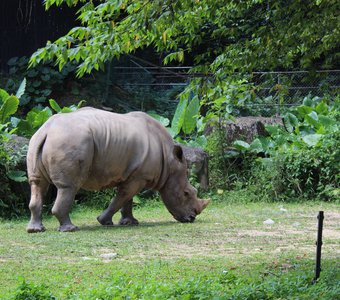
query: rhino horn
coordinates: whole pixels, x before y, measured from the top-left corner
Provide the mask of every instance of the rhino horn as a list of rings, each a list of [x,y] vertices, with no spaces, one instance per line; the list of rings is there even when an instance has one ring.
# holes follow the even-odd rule
[[[208,200],[200,200],[199,203],[199,207],[197,213],[198,211],[198,215],[199,214],[206,208],[210,201]]]

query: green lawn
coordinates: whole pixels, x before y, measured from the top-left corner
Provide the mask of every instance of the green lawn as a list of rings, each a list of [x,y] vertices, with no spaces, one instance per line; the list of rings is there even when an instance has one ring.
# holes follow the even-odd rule
[[[168,285],[175,285],[176,289],[190,289],[191,285],[206,285],[208,280],[213,280],[212,284],[220,284],[222,278],[236,289],[238,278],[242,288],[247,283],[280,280],[284,277],[300,278],[304,276],[308,279],[313,279],[317,222],[316,216],[319,210],[324,210],[325,214],[322,256],[323,271],[320,275],[340,279],[340,212],[339,205],[327,203],[311,202],[287,204],[283,203],[268,203],[232,204],[220,202],[214,202],[191,224],[182,224],[175,221],[162,204],[155,204],[135,209],[135,217],[140,220],[140,225],[135,227],[102,227],[97,223],[96,218],[100,211],[78,206],[73,210],[72,219],[81,230],[74,233],[60,233],[56,230],[58,226],[56,219],[50,216],[44,218],[44,222],[47,232],[28,235],[25,230],[28,220],[10,221],[0,221],[0,298],[7,299],[24,280],[32,285],[45,285],[48,290],[59,299],[95,299],[99,297],[85,295],[100,293],[104,289],[110,288],[118,290],[124,285],[132,299],[140,299],[140,295],[150,293],[158,300],[152,289],[160,291],[160,283],[165,290]],[[185,292],[183,297],[175,297],[171,299],[210,299],[208,298],[185,298]],[[269,226],[262,223],[271,218],[275,223]],[[120,218],[118,214],[113,218],[116,224]],[[189,286],[183,287],[184,282],[189,282]],[[317,298],[325,300],[320,293]],[[125,299],[123,296],[116,298],[111,299]],[[197,291],[198,287],[191,288]]]

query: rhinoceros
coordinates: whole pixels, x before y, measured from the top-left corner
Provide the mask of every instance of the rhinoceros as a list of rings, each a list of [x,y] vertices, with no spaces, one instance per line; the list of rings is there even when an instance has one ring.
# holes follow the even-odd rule
[[[75,196],[79,189],[96,190],[117,187],[117,195],[97,219],[103,225],[113,225],[112,216],[121,209],[120,225],[134,225],[138,224],[132,213],[132,197],[144,189],[153,189],[159,191],[164,204],[173,217],[180,222],[193,222],[195,218],[208,204],[208,200],[198,199],[196,189],[189,184],[187,177],[187,169],[186,162],[181,146],[176,144],[167,131],[159,122],[142,112],[132,112],[125,114],[119,114],[88,107],[85,107],[74,112],[54,115],[33,135],[30,141],[27,156],[27,166],[29,183],[31,188],[31,196],[29,206],[31,213],[31,218],[27,228],[28,233],[45,231],[42,221],[43,199],[47,192],[49,185],[53,184],[57,189],[57,196],[51,212],[59,220],[59,231],[74,231],[78,229],[71,221],[69,214],[74,201]]]

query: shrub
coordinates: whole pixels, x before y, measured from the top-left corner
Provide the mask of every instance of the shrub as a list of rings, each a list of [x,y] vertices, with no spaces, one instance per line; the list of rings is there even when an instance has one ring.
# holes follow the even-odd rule
[[[31,283],[27,283],[27,282],[23,280],[23,281],[18,287],[15,292],[11,295],[10,300],[53,300],[57,299],[56,297],[52,296],[51,292],[48,291],[44,285],[35,285]]]
[[[293,108],[284,115],[284,128],[278,125],[266,127],[270,137],[256,139],[250,144],[240,141],[235,141],[234,146],[239,149],[241,155],[246,156],[250,162],[251,177],[249,179],[255,187],[255,191],[267,196],[282,199],[302,198],[307,199],[319,198],[325,200],[335,200],[339,198],[340,156],[340,129],[339,125],[340,115],[338,111],[339,98],[332,102],[325,99],[305,97],[302,105]]]
[[[274,165],[276,165],[276,173],[272,179],[274,191],[278,194],[282,194],[287,197],[292,198],[296,197],[309,199],[318,198],[325,200],[337,200],[340,192],[339,187],[340,171],[340,131],[329,134],[326,134],[315,147],[309,147],[305,146],[297,151],[287,151],[277,155],[273,160]]]
[[[27,78],[27,87],[24,93],[20,99],[20,105],[29,110],[38,104],[47,104],[47,100],[52,96],[54,91],[59,91],[63,90],[68,76],[72,75],[76,67],[71,64],[67,64],[61,72],[51,63],[42,64],[33,68],[28,68],[28,58],[24,56],[25,57],[13,57],[8,61],[10,79],[8,80],[5,88],[10,91],[15,91],[18,86],[18,82],[17,78],[21,78],[23,77]],[[78,94],[78,92],[75,85],[68,89],[74,94]]]

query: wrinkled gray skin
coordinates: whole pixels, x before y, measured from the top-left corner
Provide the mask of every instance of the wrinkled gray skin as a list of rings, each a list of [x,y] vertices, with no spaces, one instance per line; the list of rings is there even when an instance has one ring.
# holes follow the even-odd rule
[[[42,221],[42,213],[43,199],[51,183],[57,187],[57,197],[51,212],[59,219],[60,226],[59,231],[74,231],[78,228],[72,224],[69,215],[76,194],[80,188],[87,190],[100,190],[106,188],[117,187],[117,194],[108,207],[97,219],[103,225],[112,225],[112,216],[121,209],[120,225],[131,225],[138,224],[132,213],[132,197],[145,188],[158,190],[166,207],[176,220],[183,222],[193,222],[195,218],[207,205],[208,201],[198,199],[196,190],[190,185],[187,178],[186,163],[181,147],[175,144],[165,128],[159,123],[144,113],[140,112],[134,112],[126,114],[117,114],[92,108],[84,108],[75,112],[53,116],[40,128],[30,140],[27,158],[28,177],[31,188],[31,197],[29,206],[31,213],[31,219],[27,228],[27,232],[40,232],[45,230]]]

